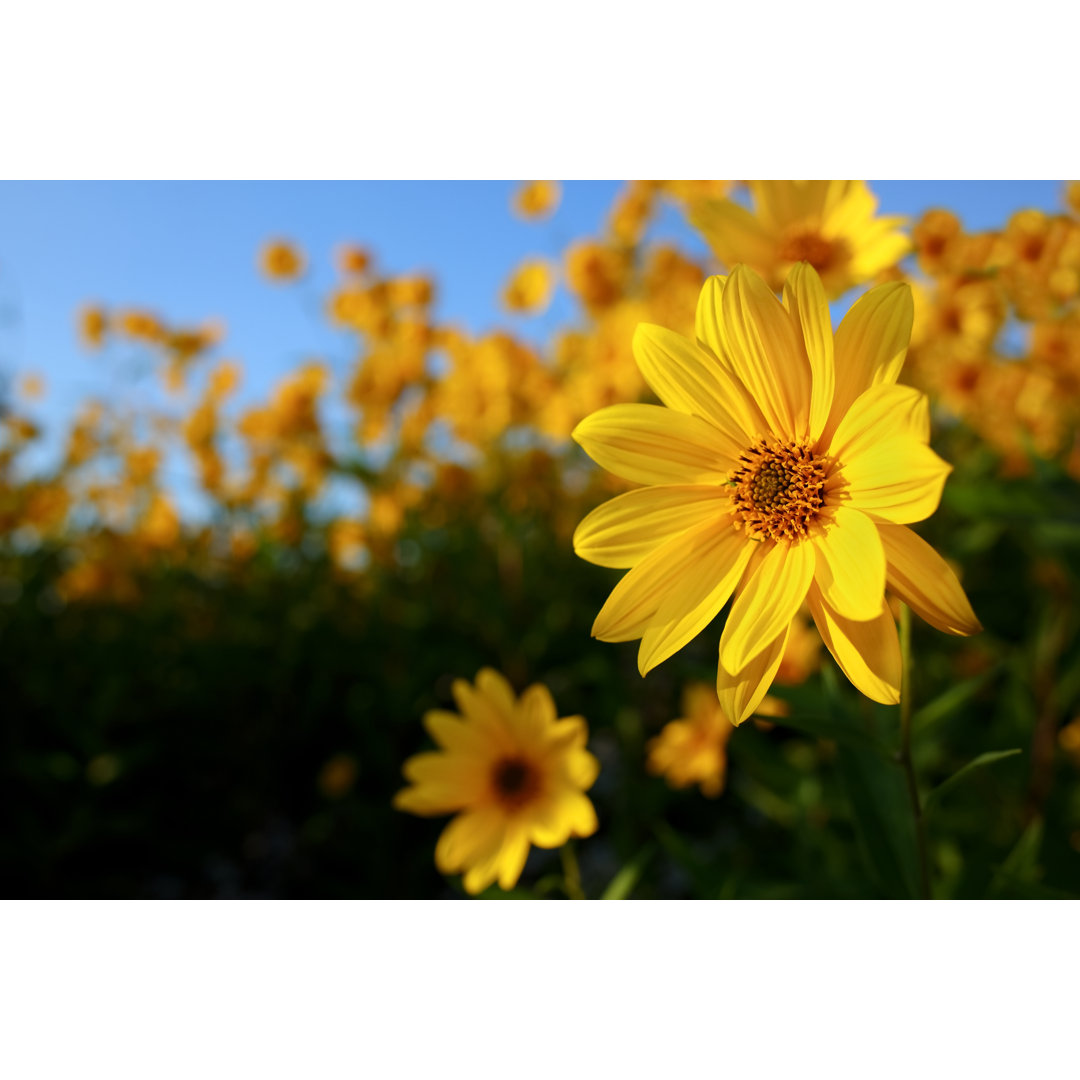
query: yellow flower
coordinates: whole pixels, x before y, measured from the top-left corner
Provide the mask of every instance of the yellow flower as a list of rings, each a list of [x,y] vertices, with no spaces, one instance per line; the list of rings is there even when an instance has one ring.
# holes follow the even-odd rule
[[[441,749],[411,757],[402,769],[411,786],[398,793],[393,802],[398,809],[426,816],[458,813],[440,835],[435,854],[437,868],[444,874],[464,873],[464,888],[475,896],[497,879],[502,889],[513,889],[522,871],[531,843],[544,848],[558,848],[572,836],[587,837],[597,830],[596,812],[585,793],[593,784],[600,766],[586,748],[587,728],[583,717],[556,718],[555,704],[545,685],[532,685],[517,699],[505,678],[489,668],[478,673],[475,686],[458,679],[451,688],[462,715],[434,709],[425,715],[423,724]]]
[[[103,344],[109,325],[108,317],[102,308],[95,306],[91,306],[83,309],[80,314],[79,327],[81,340],[86,347],[92,349],[99,349]]]
[[[672,788],[683,788],[698,784],[702,793],[709,797],[717,797],[724,788],[727,761],[726,745],[734,728],[723,712],[711,686],[696,682],[685,689],[682,701],[683,716],[666,724],[659,735],[649,742],[647,766],[651,774],[664,776]]]
[[[609,406],[584,419],[572,435],[599,464],[623,478],[647,486],[621,495],[588,514],[573,536],[578,555],[599,565],[629,569],[594,621],[593,636],[613,642],[641,639],[638,668],[644,675],[700,633],[734,596],[720,644],[717,689],[724,712],[738,725],[752,713],[778,672],[793,619],[805,600],[826,646],[854,685],[873,700],[894,704],[899,700],[900,654],[895,624],[883,598],[886,585],[918,614],[946,633],[969,634],[981,629],[954,574],[932,548],[907,527],[935,511],[949,467],[929,447],[929,406],[923,393],[895,383],[906,353],[913,319],[909,286],[894,281],[871,290],[853,306],[833,336],[824,286],[813,268],[800,263],[787,280],[782,304],[759,276],[744,267],[706,281],[697,306],[696,343],[658,326],[640,324],[633,339],[634,356],[647,383],[665,405],[627,404]]]
[[[536,219],[548,216],[556,210],[561,199],[561,186],[558,181],[538,180],[524,183],[516,192],[513,198],[513,208],[518,215],[527,219]]]
[[[502,299],[506,309],[516,312],[539,313],[548,307],[555,284],[555,271],[549,261],[537,258],[524,260],[515,271],[504,288]]]
[[[283,281],[297,279],[304,271],[304,258],[297,248],[287,241],[278,240],[267,243],[261,254],[261,267],[265,275],[272,280]]]
[[[703,234],[717,256],[727,267],[744,262],[764,275],[772,288],[779,290],[792,265],[805,260],[818,272],[829,295],[835,297],[897,263],[911,249],[909,239],[896,229],[905,219],[875,217],[878,202],[864,181],[751,181],[748,186],[754,201],[753,213],[729,200],[702,200],[691,207],[690,218]]]

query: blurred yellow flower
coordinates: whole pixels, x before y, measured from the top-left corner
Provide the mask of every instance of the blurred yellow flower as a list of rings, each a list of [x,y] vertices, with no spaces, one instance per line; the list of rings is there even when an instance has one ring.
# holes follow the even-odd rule
[[[364,273],[370,268],[372,260],[369,251],[353,245],[346,245],[338,250],[338,266],[342,273],[348,275],[359,275]]]
[[[513,312],[538,313],[548,308],[554,288],[556,277],[555,269],[548,260],[540,258],[524,260],[515,271],[505,286],[502,297],[505,307]]]
[[[682,701],[683,716],[666,724],[658,736],[651,740],[647,747],[647,768],[652,774],[664,776],[670,786],[678,789],[698,784],[702,793],[709,797],[717,797],[724,788],[727,761],[726,746],[734,728],[723,712],[713,687],[702,683],[693,683],[684,690]]]
[[[289,242],[282,240],[275,240],[264,246],[260,258],[261,269],[267,278],[277,281],[286,281],[298,278],[304,271],[304,258],[299,249]]]
[[[894,705],[900,698],[900,653],[895,623],[883,599],[886,585],[919,615],[945,632],[970,635],[981,628],[954,574],[935,551],[906,526],[934,513],[950,467],[929,448],[929,408],[923,393],[895,383],[907,351],[913,316],[910,289],[901,282],[873,288],[852,307],[834,336],[825,292],[816,271],[802,263],[791,271],[781,303],[759,276],[744,267],[706,281],[697,309],[696,342],[654,325],[639,325],[633,341],[636,364],[663,405],[612,405],[582,420],[572,435],[599,465],[644,488],[624,493],[593,511],[578,526],[573,543],[578,555],[599,565],[629,569],[593,623],[593,636],[613,642],[641,639],[637,663],[643,675],[695,638],[734,596],[720,643],[717,690],[724,711],[737,725],[752,714],[779,670],[794,616],[806,600],[823,641],[855,687],[876,701]]]
[[[556,210],[561,199],[561,186],[558,181],[538,180],[527,182],[517,189],[513,197],[512,205],[518,215],[527,219],[537,219],[551,215]]]
[[[80,314],[79,329],[81,339],[86,348],[97,349],[103,345],[106,332],[108,328],[108,319],[103,309],[96,306],[91,306],[83,309]]]
[[[571,246],[565,254],[565,270],[568,287],[580,298],[587,309],[595,314],[615,304],[625,293],[630,267],[629,261],[624,253],[593,241],[581,241]]]
[[[717,256],[727,267],[743,262],[763,275],[773,289],[779,290],[793,264],[806,260],[818,273],[827,293],[833,298],[896,264],[911,249],[909,238],[897,229],[905,220],[898,217],[876,218],[877,200],[864,181],[751,181],[748,185],[754,204],[753,213],[729,199],[704,200],[691,204],[690,219],[699,228]]]
[[[464,873],[464,888],[474,896],[497,880],[503,890],[515,887],[532,844],[545,848],[560,848],[572,836],[587,837],[597,830],[596,812],[585,792],[593,785],[600,767],[586,748],[587,726],[580,716],[557,719],[555,704],[545,685],[532,685],[517,699],[505,677],[491,669],[482,669],[473,684],[457,679],[451,689],[462,715],[435,709],[424,716],[425,727],[441,749],[409,758],[402,771],[411,785],[394,796],[395,808],[427,817],[457,813],[441,834],[435,854],[437,868],[444,874]]]
[[[45,379],[38,373],[26,373],[19,381],[18,389],[20,396],[28,400],[38,400],[45,394]]]

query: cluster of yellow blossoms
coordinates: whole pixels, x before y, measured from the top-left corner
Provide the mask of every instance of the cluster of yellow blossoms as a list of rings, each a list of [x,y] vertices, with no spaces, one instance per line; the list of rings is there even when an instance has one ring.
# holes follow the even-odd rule
[[[638,640],[641,673],[669,658],[733,602],[719,645],[717,696],[695,688],[684,701],[683,716],[650,746],[650,767],[675,783],[720,792],[730,729],[758,711],[771,682],[819,644],[810,622],[847,676],[866,696],[892,704],[899,695],[899,649],[886,589],[940,629],[966,635],[979,627],[953,572],[908,526],[934,512],[949,468],[928,446],[931,401],[970,427],[1017,472],[1035,455],[1058,457],[1080,477],[1080,192],[1069,189],[1070,213],[1019,212],[1001,230],[967,235],[955,215],[935,210],[913,226],[878,214],[875,196],[863,182],[640,182],[621,190],[600,234],[509,269],[501,300],[511,317],[543,313],[561,288],[576,312],[539,347],[511,328],[476,335],[437,317],[435,283],[420,275],[383,275],[370,251],[351,245],[336,252],[337,281],[324,299],[325,318],[345,335],[352,354],[345,366],[314,357],[281,380],[263,404],[237,404],[244,365],[220,356],[223,326],[173,327],[153,312],[89,307],[79,316],[81,338],[89,350],[133,350],[157,366],[173,405],[141,413],[91,402],[72,421],[62,462],[52,473],[30,475],[19,463],[40,434],[32,418],[33,382],[0,419],[0,535],[65,545],[70,553],[60,589],[67,599],[135,599],[140,569],[156,561],[241,568],[263,544],[322,545],[344,580],[361,581],[372,562],[392,565],[406,524],[436,525],[476,509],[496,490],[511,511],[536,508],[590,562],[628,570],[595,621],[594,635],[609,641]],[[464,870],[468,890],[516,882],[530,844],[554,846],[597,827],[585,792],[596,772],[580,719],[558,720],[547,692],[536,686],[518,700],[495,672],[482,672],[476,684],[454,688],[464,720],[433,713],[426,725],[446,757],[415,759],[400,807],[422,813],[462,812],[440,840],[436,861],[448,873]],[[680,207],[726,272],[649,233],[663,205]],[[258,263],[267,279],[284,286],[303,277],[311,260],[295,244],[268,243]],[[562,189],[552,181],[534,181],[518,190],[511,209],[526,221],[541,222],[558,212]],[[207,514],[185,523],[176,503],[177,475],[193,475]],[[833,333],[828,303],[850,289],[872,286]],[[359,493],[357,509],[330,511],[335,483]],[[585,469],[570,434],[605,470]]]

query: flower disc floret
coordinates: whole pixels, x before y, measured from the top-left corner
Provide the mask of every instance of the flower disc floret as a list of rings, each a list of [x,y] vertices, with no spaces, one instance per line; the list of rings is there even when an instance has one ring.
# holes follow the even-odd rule
[[[743,529],[752,539],[796,541],[805,537],[825,503],[824,490],[827,477],[825,460],[816,456],[806,442],[790,444],[762,438],[740,455],[738,467],[730,472],[728,481],[732,488],[733,525],[737,529]]]

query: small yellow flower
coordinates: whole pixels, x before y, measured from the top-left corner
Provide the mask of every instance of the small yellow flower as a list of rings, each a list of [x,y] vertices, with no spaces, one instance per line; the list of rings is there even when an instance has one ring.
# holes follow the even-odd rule
[[[103,345],[108,326],[108,317],[102,308],[95,306],[91,306],[83,309],[80,314],[79,326],[80,336],[85,347],[92,349],[99,349]]]
[[[683,716],[666,724],[658,736],[649,741],[647,767],[653,775],[663,775],[672,788],[686,788],[696,783],[706,797],[717,797],[724,789],[727,762],[726,746],[734,727],[723,713],[712,686],[695,682],[685,689],[682,700]]]
[[[558,181],[537,180],[525,183],[516,191],[513,200],[513,208],[519,216],[531,220],[550,216],[557,208],[561,199],[561,186]]]
[[[20,380],[18,388],[20,396],[28,400],[38,400],[45,394],[45,383],[44,379],[40,374],[34,373],[26,373]]]
[[[338,265],[341,272],[346,275],[362,275],[370,268],[372,260],[369,251],[351,244],[338,249]]]
[[[593,784],[599,771],[598,761],[586,750],[587,726],[580,716],[557,719],[555,704],[545,685],[532,685],[517,699],[505,677],[491,669],[482,669],[474,684],[458,679],[451,688],[462,715],[440,710],[427,712],[423,723],[441,749],[411,757],[402,772],[411,785],[395,795],[395,808],[427,817],[457,813],[441,834],[435,854],[437,868],[444,874],[464,873],[464,888],[474,896],[497,880],[503,890],[515,887],[532,844],[545,848],[560,848],[571,836],[588,837],[598,828],[595,810],[585,793]]]
[[[731,200],[703,200],[691,205],[690,220],[701,230],[717,257],[728,267],[744,262],[762,274],[773,289],[779,290],[792,266],[803,260],[818,272],[829,296],[835,297],[896,264],[910,249],[910,240],[897,228],[905,219],[876,217],[877,200],[864,181],[752,181],[748,184],[754,203],[753,213]]]
[[[509,311],[528,313],[539,313],[546,309],[550,302],[555,283],[555,270],[547,260],[538,258],[524,260],[515,271],[505,286],[502,298],[505,306]]]
[[[900,653],[895,623],[884,599],[885,585],[919,615],[944,632],[967,635],[981,628],[954,574],[934,550],[907,526],[934,513],[950,467],[929,448],[929,409],[925,394],[896,382],[907,351],[913,317],[910,289],[898,282],[875,287],[856,303],[833,335],[825,291],[815,270],[802,263],[791,272],[781,303],[759,276],[743,267],[706,281],[698,303],[695,342],[655,325],[639,325],[632,348],[643,377],[664,404],[611,405],[582,420],[572,435],[598,464],[643,488],[619,496],[590,513],[578,527],[573,540],[578,555],[600,565],[628,569],[593,623],[593,636],[613,643],[641,638],[637,663],[643,675],[691,641],[734,598],[720,642],[717,689],[725,713],[738,725],[752,714],[778,672],[795,615],[805,600],[825,645],[853,684],[871,699],[890,705],[899,701]]]
[[[268,243],[263,249],[261,255],[261,268],[268,278],[275,281],[286,281],[298,278],[304,271],[304,257],[295,246],[287,241],[278,240]]]

